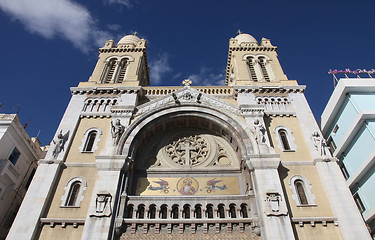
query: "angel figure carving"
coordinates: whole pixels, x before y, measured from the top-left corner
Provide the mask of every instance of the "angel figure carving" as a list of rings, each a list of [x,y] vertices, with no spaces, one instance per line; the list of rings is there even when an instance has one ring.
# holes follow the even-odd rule
[[[64,150],[65,143],[66,143],[69,137],[70,129],[64,136],[61,130],[57,137],[57,141],[53,140],[53,143],[56,145],[54,150],[53,151],[53,157],[56,159],[58,156],[60,152]]]

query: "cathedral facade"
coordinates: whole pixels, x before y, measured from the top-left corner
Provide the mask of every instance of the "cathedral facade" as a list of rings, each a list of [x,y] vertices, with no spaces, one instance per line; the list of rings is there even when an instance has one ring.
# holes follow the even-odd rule
[[[99,60],[89,80],[71,88],[72,97],[45,159],[41,159],[36,173],[7,239],[243,239],[371,239],[335,160],[329,153],[304,95],[305,88],[285,75],[277,58],[276,47],[264,37],[259,44],[251,35],[241,33],[230,41],[225,86],[195,86],[188,78],[182,82],[182,86],[150,87],[145,40],[133,35],[124,36],[116,45],[113,40],[107,41],[104,47],[99,49]]]

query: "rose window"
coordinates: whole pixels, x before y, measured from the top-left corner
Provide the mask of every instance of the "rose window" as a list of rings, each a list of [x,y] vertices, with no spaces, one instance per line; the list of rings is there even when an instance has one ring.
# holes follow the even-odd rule
[[[202,162],[206,159],[208,152],[208,145],[206,140],[201,137],[203,136],[195,135],[182,135],[175,137],[172,141],[172,143],[168,144],[165,148],[166,152],[172,160],[174,162],[179,165],[184,166],[193,166],[198,164]]]

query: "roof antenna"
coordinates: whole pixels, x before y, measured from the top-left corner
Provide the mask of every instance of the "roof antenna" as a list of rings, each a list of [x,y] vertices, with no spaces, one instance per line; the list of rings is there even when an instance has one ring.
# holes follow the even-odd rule
[[[31,118],[24,126],[24,129],[26,129],[26,128],[29,124],[31,122]]]
[[[39,130],[37,135],[36,137],[37,139],[39,135],[41,131],[41,130]]]

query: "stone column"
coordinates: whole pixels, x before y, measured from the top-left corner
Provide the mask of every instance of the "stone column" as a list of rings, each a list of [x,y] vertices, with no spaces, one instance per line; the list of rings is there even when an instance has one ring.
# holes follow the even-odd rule
[[[260,223],[261,231],[261,238],[269,240],[280,239],[294,239],[294,236],[291,223],[286,204],[279,175],[277,170],[280,163],[280,159],[278,154],[267,154],[259,155],[250,156],[246,161],[249,167],[254,184],[254,188],[255,192]]]
[[[98,173],[97,180],[94,186],[93,192],[91,197],[89,209],[86,218],[82,236],[81,240],[82,239],[86,240],[97,239],[108,239],[108,233],[111,234],[110,229],[111,221],[113,217],[114,211],[114,202],[116,197],[118,185],[120,177],[120,171],[126,161],[123,156],[96,156],[96,164],[98,169]],[[108,206],[111,210],[111,215],[103,217],[104,216],[97,216],[96,211],[96,194],[103,192],[112,196],[112,201],[108,203]],[[107,184],[109,183],[117,183],[115,184]]]

